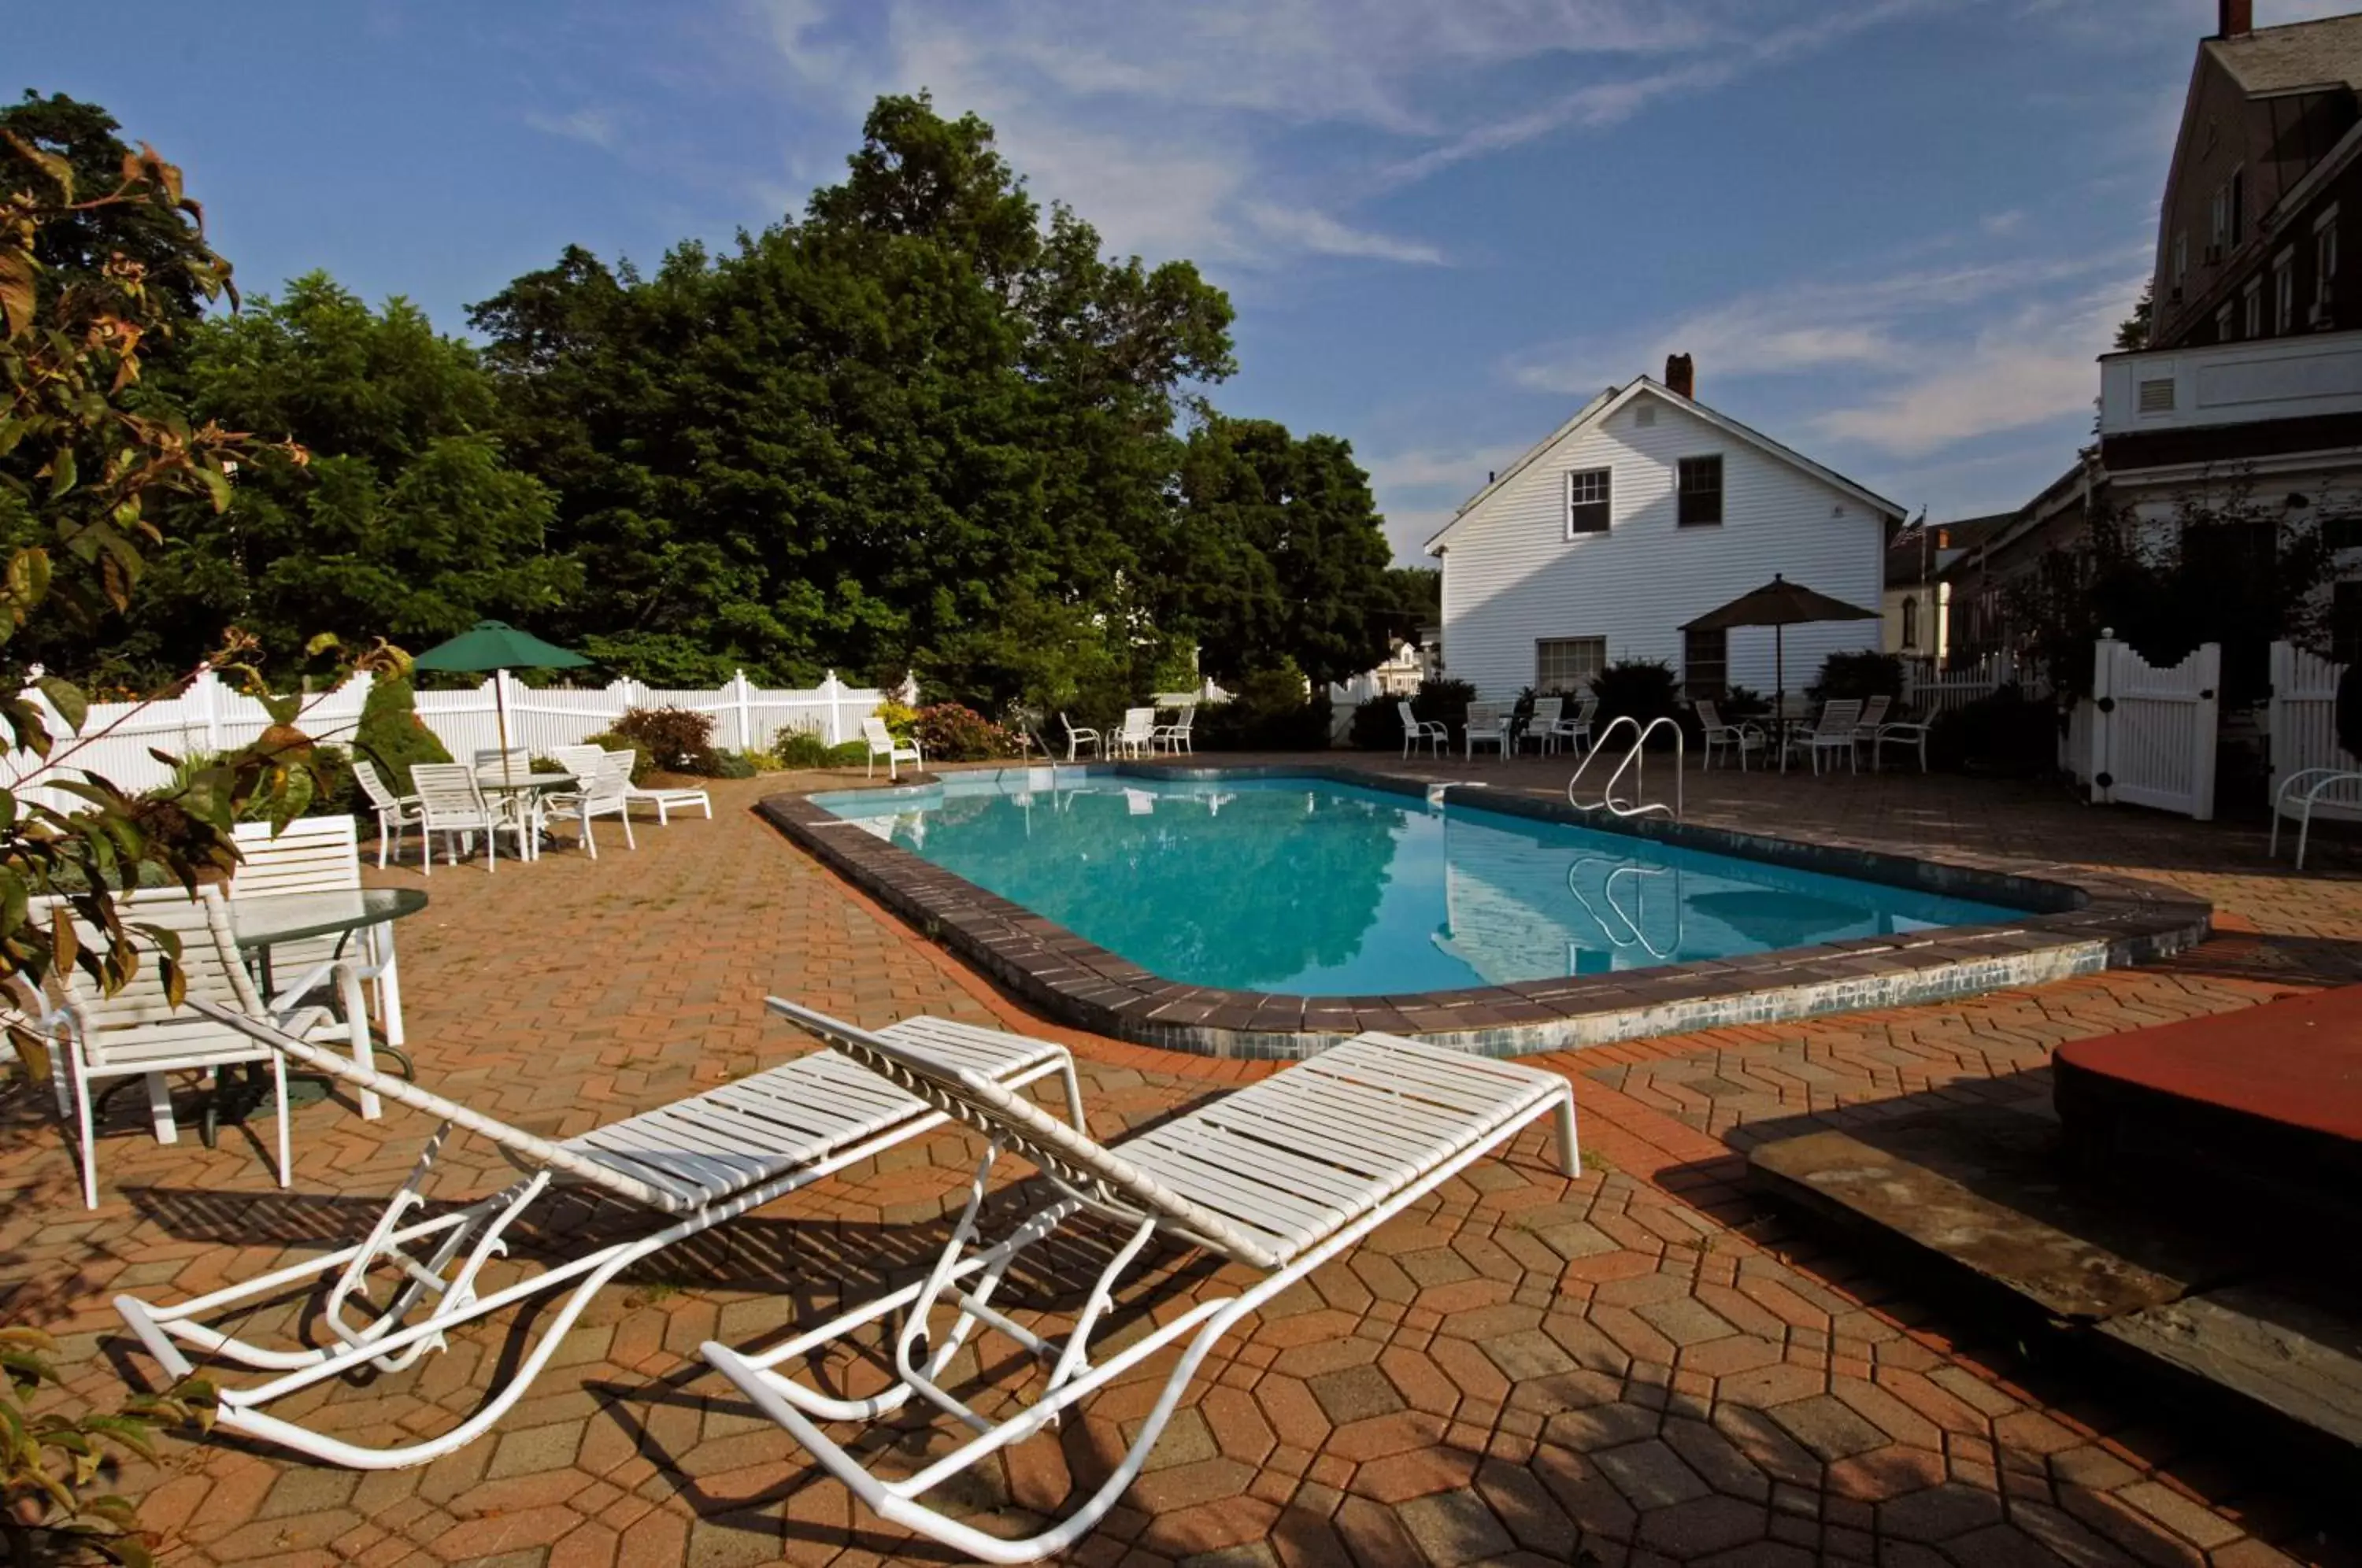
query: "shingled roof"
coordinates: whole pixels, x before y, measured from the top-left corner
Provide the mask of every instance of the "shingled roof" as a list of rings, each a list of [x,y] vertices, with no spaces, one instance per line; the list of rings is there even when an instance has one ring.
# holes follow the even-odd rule
[[[2236,38],[2206,39],[2204,45],[2250,95],[2341,86],[2362,89],[2362,13],[2261,28]]]

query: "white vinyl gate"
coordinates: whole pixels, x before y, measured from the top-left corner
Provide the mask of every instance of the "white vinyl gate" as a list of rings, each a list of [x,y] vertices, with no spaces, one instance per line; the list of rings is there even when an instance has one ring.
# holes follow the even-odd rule
[[[2170,668],[2151,666],[2123,642],[2104,637],[2096,644],[2090,736],[2092,800],[2144,805],[2203,820],[2213,818],[2221,654],[2219,644],[2204,644]]]
[[[2346,666],[2320,657],[2286,642],[2275,642],[2270,647],[2270,698],[2268,723],[2273,787],[2302,770],[2325,767],[2362,771],[2362,764],[2338,745],[2335,725],[2336,690]]]

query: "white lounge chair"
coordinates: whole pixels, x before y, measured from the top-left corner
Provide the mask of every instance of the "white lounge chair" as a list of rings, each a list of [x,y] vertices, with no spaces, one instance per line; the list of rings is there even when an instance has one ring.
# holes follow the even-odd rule
[[[273,1075],[278,1186],[290,1183],[291,1133],[284,1060],[229,1023],[270,1020],[301,1043],[341,1034],[358,1062],[370,1060],[370,1044],[357,966],[339,963],[334,979],[347,1016],[338,1021],[326,1007],[296,1007],[272,1014],[239,959],[224,898],[216,888],[200,888],[194,898],[176,888],[118,896],[116,902],[138,955],[138,971],[122,989],[105,996],[72,965],[52,971],[38,997],[20,985],[16,997],[31,1030],[54,1046],[52,1082],[61,1117],[73,1128],[86,1207],[97,1207],[94,1112],[97,1082],[132,1076],[145,1078],[154,1135],[161,1143],[177,1141],[166,1074],[202,1069],[219,1080],[223,1068],[268,1063]],[[144,925],[178,938],[180,970],[189,1007],[175,1007],[168,998],[156,941],[139,931]],[[108,938],[77,915],[70,917],[86,950],[104,951]],[[317,1045],[302,1044],[304,1051],[326,1057]]]
[[[699,809],[705,819],[712,820],[712,809],[710,795],[704,789],[688,786],[648,787],[630,782],[630,774],[637,763],[637,754],[626,748],[605,753],[611,758],[621,756],[627,760],[621,766],[625,783],[625,804],[647,804],[656,807],[659,826],[668,826],[669,813],[677,810],[685,812],[691,807]]]
[[[947,1115],[831,1051],[815,1051],[767,1071],[559,1143],[537,1137],[403,1080],[378,1074],[224,1009],[201,1010],[244,1032],[268,1053],[425,1112],[440,1123],[405,1180],[360,1243],[189,1300],[163,1306],[120,1295],[114,1305],[171,1381],[193,1371],[183,1348],[276,1375],[254,1386],[220,1388],[217,1419],[222,1427],[329,1463],[361,1469],[406,1468],[459,1449],[489,1429],[530,1389],[579,1315],[604,1285],[648,1256],[942,1125]],[[539,1337],[510,1365],[486,1362],[487,1400],[448,1431],[378,1447],[345,1441],[269,1413],[271,1403],[372,1368],[397,1372],[443,1344],[451,1331],[564,1287],[568,1294],[535,1319]],[[1080,1097],[1069,1054],[1061,1046],[944,1020],[911,1020],[881,1034],[935,1071],[965,1074],[1008,1091],[1062,1074],[1069,1114],[1081,1125]],[[563,1183],[590,1189],[646,1216],[637,1233],[597,1246],[569,1245],[544,1270],[493,1288],[480,1275],[513,1225]],[[525,1174],[502,1191],[454,1210],[427,1214],[423,1183],[455,1128],[488,1140]],[[207,1323],[326,1278],[315,1321],[299,1325],[289,1347],[250,1344]],[[384,1289],[368,1295],[372,1273]]]
[[[874,762],[879,756],[888,758],[890,782],[898,779],[897,765],[903,760],[911,761],[918,770],[923,771],[924,763],[920,745],[915,740],[902,741],[892,735],[881,719],[872,716],[862,721],[863,734],[868,748],[865,776],[874,778]]]
[[[356,891],[362,887],[355,818],[346,815],[296,819],[275,834],[269,823],[240,823],[233,832],[242,860],[226,889],[230,899]],[[349,957],[375,993],[380,1031],[388,1044],[398,1048],[405,1043],[393,922],[383,922],[344,935],[313,937],[274,944],[269,951],[269,974],[276,994],[267,999],[273,1010],[283,1010],[332,980],[335,966]],[[376,1116],[375,1101],[363,1098],[364,1115]]]
[[[2347,822],[2362,820],[2362,772],[2344,768],[2325,767],[2296,770],[2276,786],[2273,797],[2272,826],[2267,854],[2276,859],[2281,821],[2290,818],[2298,823],[2294,867],[2302,870],[2311,825],[2313,819]]]
[[[1747,723],[1727,723],[1719,715],[1717,704],[1711,700],[1695,700],[1692,704],[1702,728],[1705,752],[1703,766],[1711,767],[1719,751],[1727,748],[1736,751],[1743,772],[1749,752],[1760,752],[1766,745],[1766,737],[1761,728]]]
[[[1397,707],[1404,732],[1403,757],[1407,760],[1415,745],[1425,744],[1432,755],[1438,756],[1449,745],[1450,733],[1448,725],[1439,721],[1421,720],[1416,716],[1411,701],[1406,699],[1397,701]]]
[[[1843,752],[1854,771],[1858,771],[1857,742],[1863,705],[1861,699],[1827,701],[1816,727],[1790,734],[1787,743],[1789,748],[1808,751],[1816,776],[1820,771],[1823,754]]]
[[[1078,755],[1084,749],[1098,751],[1103,748],[1104,736],[1099,729],[1085,726],[1075,726],[1065,712],[1062,711],[1059,716],[1066,739],[1069,763],[1077,760]]]
[[[387,867],[389,853],[398,860],[403,829],[424,823],[417,795],[396,795],[371,762],[359,759],[352,764],[355,778],[377,817],[380,868]]]
[[[754,1355],[709,1341],[701,1353],[877,1515],[985,1562],[1026,1562],[1073,1545],[1099,1521],[1140,1472],[1202,1358],[1242,1319],[1543,1117],[1554,1115],[1566,1172],[1580,1175],[1571,1086],[1555,1073],[1382,1035],[1363,1035],[1109,1149],[979,1075],[927,1058],[901,1043],[773,998],[770,1007],[989,1140],[960,1220],[927,1276]],[[921,1498],[1003,1447],[1043,1432],[1068,1408],[1175,1342],[1184,1348],[1110,1476],[1062,1522],[1021,1540],[992,1536],[934,1510]],[[1129,1232],[1092,1286],[1064,1343],[1010,1319],[989,1302],[1015,1258],[1085,1212]],[[1142,1332],[1111,1352],[1090,1342],[1131,1265],[1160,1242],[1204,1250],[1261,1277],[1239,1294],[1142,1318]],[[906,1481],[882,1482],[818,1425],[821,1420],[877,1423],[917,1396],[975,1430]],[[1046,1377],[1034,1402],[998,1419],[978,1415],[939,1381],[978,1324],[1009,1338],[1040,1360]],[[821,1394],[776,1371],[889,1316],[895,1385],[876,1397],[851,1401]],[[977,1231],[986,1179],[1004,1150],[1041,1169],[1043,1203],[1006,1236],[988,1243]],[[947,1326],[933,1321],[938,1306],[953,1316]]]
[[[1472,701],[1468,706],[1463,730],[1464,756],[1473,761],[1473,749],[1479,745],[1492,745],[1506,759],[1511,715],[1509,704],[1492,701]]]
[[[431,877],[436,834],[443,834],[450,864],[457,866],[462,848],[471,855],[474,834],[485,835],[488,873],[496,870],[498,830],[517,825],[509,814],[489,802],[479,787],[476,769],[460,764],[416,764],[411,770],[421,804],[424,873]]]

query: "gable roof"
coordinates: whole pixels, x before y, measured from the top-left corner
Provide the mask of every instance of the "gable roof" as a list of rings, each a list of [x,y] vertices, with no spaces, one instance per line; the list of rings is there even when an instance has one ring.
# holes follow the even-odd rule
[[[1899,529],[1889,542],[1885,561],[1885,582],[1888,587],[1910,586],[1939,573],[1941,568],[2000,532],[2018,516],[2014,511],[1941,523],[1922,523]]]
[[[2219,61],[2242,90],[2252,95],[2362,86],[2362,15],[2345,15],[2257,29],[2235,38],[2210,38],[2201,46]]]
[[[1644,374],[1621,388],[1606,388],[1550,436],[1535,445],[1455,510],[1454,517],[1422,546],[1424,552],[1436,555],[1444,538],[1476,509],[1566,437],[1585,427],[1599,423],[1646,392],[1702,419],[1726,433],[1849,494],[1880,514],[1898,520],[1906,514],[1904,508],[1755,430],[1676,392]]]

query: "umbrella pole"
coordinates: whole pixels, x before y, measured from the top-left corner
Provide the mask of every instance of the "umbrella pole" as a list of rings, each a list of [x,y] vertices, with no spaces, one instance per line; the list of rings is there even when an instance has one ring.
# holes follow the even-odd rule
[[[1787,724],[1784,710],[1784,666],[1783,628],[1775,623],[1775,704],[1774,714],[1775,729],[1781,743],[1781,770],[1784,775],[1789,753]]]

